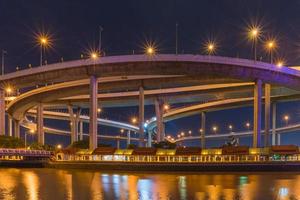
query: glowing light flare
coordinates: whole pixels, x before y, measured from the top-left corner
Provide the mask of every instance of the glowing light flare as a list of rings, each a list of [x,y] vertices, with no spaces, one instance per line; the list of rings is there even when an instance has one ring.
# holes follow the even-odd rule
[[[166,111],[170,109],[170,105],[166,104],[164,104],[164,107],[163,107],[165,111]]]
[[[185,133],[183,132],[180,133],[181,136],[185,136]]]
[[[284,115],[283,119],[286,121],[288,121],[290,117],[288,115]]]
[[[120,132],[123,133],[124,133],[124,129],[121,129]]]
[[[158,50],[156,43],[151,41],[146,41],[143,45],[144,53],[149,56],[153,56],[153,55],[157,54],[157,48]]]
[[[261,27],[256,25],[251,25],[249,26],[248,27],[248,39],[253,41],[256,40],[260,39],[261,35]]]
[[[280,59],[276,61],[276,66],[279,67],[283,67],[285,65],[283,60]]]
[[[6,93],[11,94],[13,90],[12,87],[9,86],[5,88]]]
[[[52,37],[51,37],[49,33],[35,33],[35,35],[36,43],[40,46],[44,48],[48,47],[52,47],[53,43]]]
[[[39,41],[40,39],[40,44],[44,46],[47,46],[48,42],[48,38],[41,36],[43,37],[40,37]]]
[[[102,109],[101,108],[97,108],[97,113],[101,113],[102,111]]]
[[[215,54],[217,50],[217,45],[215,41],[211,40],[210,40],[206,42],[204,46],[205,53],[210,54],[208,55]]]
[[[34,129],[30,129],[29,132],[30,134],[34,134],[35,132],[35,130]]]
[[[57,149],[61,149],[62,147],[61,143],[60,145],[59,143],[56,147]]]
[[[250,123],[248,121],[246,124],[247,129],[248,128],[250,127]]]
[[[95,51],[91,51],[93,52],[90,52],[90,58],[94,60],[98,59],[99,57],[99,53]]]
[[[213,126],[212,129],[215,133],[217,133],[215,132],[219,129],[218,128],[217,126]]]
[[[131,120],[132,123],[135,124],[137,123],[137,118],[135,117],[134,116]]]

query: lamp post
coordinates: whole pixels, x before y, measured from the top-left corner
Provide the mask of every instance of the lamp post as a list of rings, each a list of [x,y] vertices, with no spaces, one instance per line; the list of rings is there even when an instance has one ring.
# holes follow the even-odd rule
[[[288,122],[290,118],[288,115],[284,115],[284,117],[283,118],[286,123],[286,126],[288,126]]]
[[[30,129],[30,130],[25,132],[25,148],[27,148],[27,135],[30,134],[28,135],[32,135],[36,132],[32,129]]]
[[[217,133],[218,127],[217,126],[213,126],[212,129],[215,135]]]
[[[250,123],[248,122],[247,121],[246,126],[249,132],[250,127]]]
[[[44,65],[43,64],[43,52],[45,48],[49,45],[49,39],[45,36],[41,36],[39,37],[40,51],[40,66]]]
[[[270,62],[272,65],[273,61],[273,52],[276,48],[277,47],[276,42],[276,41],[272,39],[272,40],[267,41],[266,46],[266,48],[270,55]]]
[[[5,58],[5,54],[7,54],[7,51],[6,50],[2,50],[2,58],[1,62],[2,60],[1,66],[1,70],[2,68],[1,73],[3,76],[5,72],[4,72]]]
[[[230,125],[228,127],[230,131],[230,133],[232,133],[233,127],[230,123]]]
[[[260,29],[257,27],[253,27],[249,29],[248,37],[249,37],[251,41],[252,39],[254,50],[254,60],[257,61],[257,41],[260,35]]]

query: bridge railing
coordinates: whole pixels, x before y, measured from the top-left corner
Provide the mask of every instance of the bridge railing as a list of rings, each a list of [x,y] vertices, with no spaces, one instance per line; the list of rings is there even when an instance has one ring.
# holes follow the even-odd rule
[[[236,162],[240,163],[245,162],[267,162],[271,161],[273,162],[278,161],[276,162],[285,161],[300,161],[300,154],[279,156],[276,157],[268,155],[263,155],[265,156],[259,155],[198,155],[176,156],[177,155],[171,156],[143,155],[72,155],[56,154],[56,161],[65,161],[100,162],[138,162],[143,163],[141,162],[154,163],[228,163],[232,162],[232,163]]]

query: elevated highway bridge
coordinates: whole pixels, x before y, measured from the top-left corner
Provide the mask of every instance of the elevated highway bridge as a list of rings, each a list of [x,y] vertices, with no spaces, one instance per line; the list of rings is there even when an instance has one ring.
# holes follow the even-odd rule
[[[265,103],[266,107],[265,113],[266,135],[268,135],[270,124],[270,114],[271,96],[298,96],[300,88],[300,73],[297,68],[281,67],[266,63],[243,59],[214,56],[161,54],[152,56],[142,55],[109,56],[96,59],[85,59],[48,65],[19,71],[1,76],[0,80],[2,87],[0,91],[0,133],[5,135],[5,109],[15,124],[15,136],[19,136],[19,124],[25,117],[27,112],[35,108],[37,112],[37,122],[38,142],[44,143],[43,113],[44,108],[59,106],[64,106],[70,110],[72,116],[73,109],[80,107],[89,108],[89,132],[90,148],[94,149],[97,145],[97,126],[98,122],[97,108],[100,104],[109,107],[139,105],[139,122],[138,127],[140,146],[144,144],[145,139],[144,132],[144,105],[154,104],[156,109],[157,122],[157,141],[164,139],[162,126],[163,120],[162,103],[161,99],[166,98],[172,103],[182,103],[222,101],[228,101],[228,99],[243,98],[254,105],[254,114],[253,147],[261,146],[261,123],[262,99]],[[13,99],[6,107],[5,102],[5,86],[10,86],[21,91],[27,91]],[[76,140],[74,127],[72,131],[72,141]]]

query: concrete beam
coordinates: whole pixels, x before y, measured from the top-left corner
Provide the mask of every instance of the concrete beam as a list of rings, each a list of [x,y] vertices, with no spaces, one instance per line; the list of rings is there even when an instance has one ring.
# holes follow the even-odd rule
[[[257,148],[261,146],[261,109],[262,91],[262,81],[258,79],[259,80],[256,80],[254,88],[254,117],[253,138],[253,148]]]
[[[90,106],[89,113],[90,117],[89,130],[89,146],[90,150],[93,150],[97,148],[97,108],[98,102],[97,98],[98,90],[98,85],[96,76],[91,76],[90,79]]]

